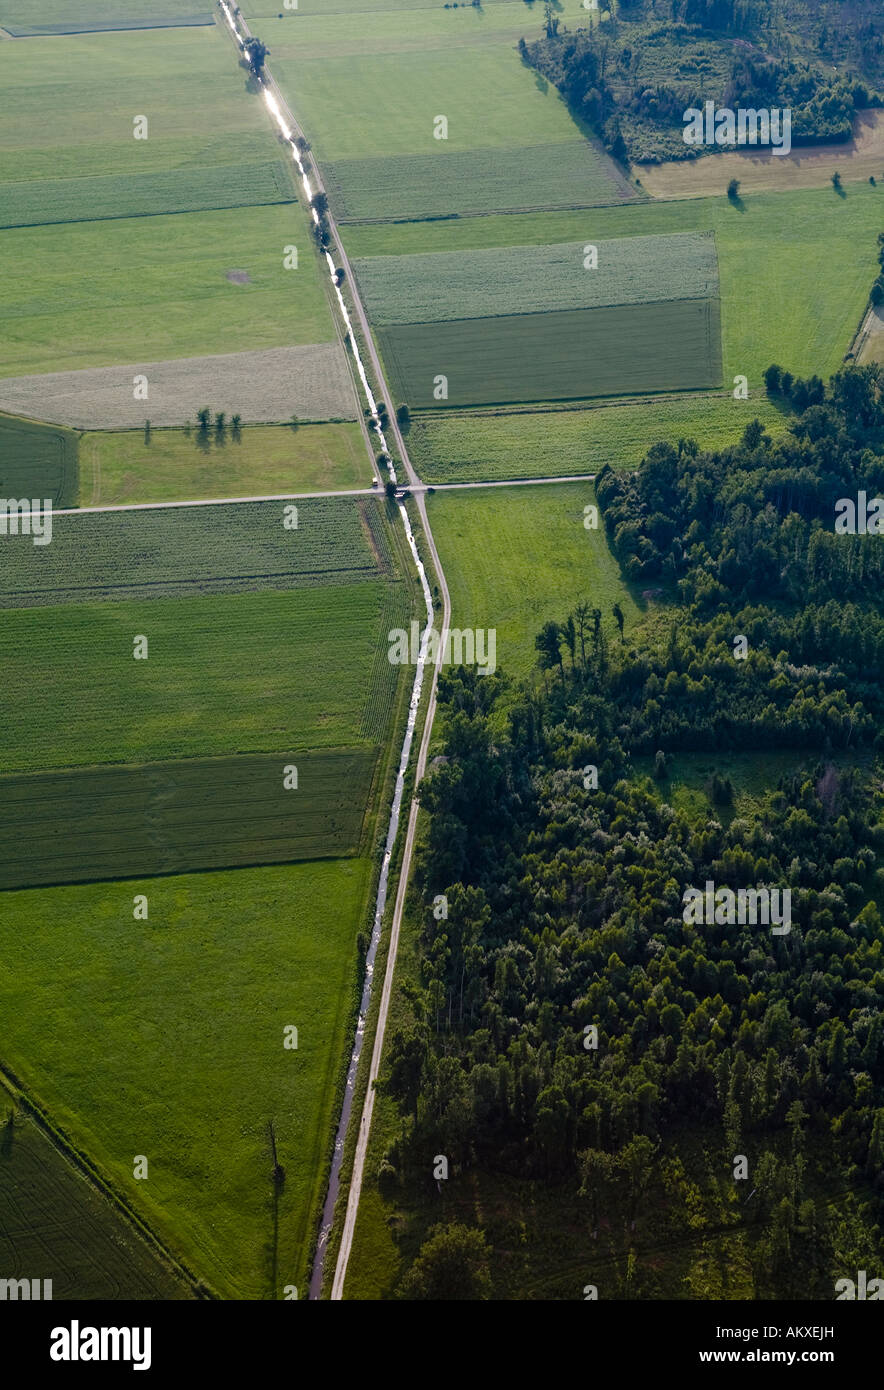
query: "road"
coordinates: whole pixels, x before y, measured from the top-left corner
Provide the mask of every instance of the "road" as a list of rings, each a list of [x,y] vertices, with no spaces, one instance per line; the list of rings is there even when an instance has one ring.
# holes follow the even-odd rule
[[[390,426],[420,517],[424,540],[436,576],[442,609],[441,631],[431,678],[427,710],[417,760],[405,843],[391,927],[390,941],[370,1066],[367,1092],[360,1121],[355,1160],[351,1176],[347,1207],[331,1296],[333,1300],[341,1300],[357,1216],[374,1101],[374,1084],[378,1076],[383,1049],[407,884],[410,875],[419,805],[418,788],[425,771],[436,707],[437,685],[445,648],[445,637],[450,625],[450,595],[426,510],[426,488],[413,467],[397,420],[391,417]],[[366,354],[383,400],[392,403],[389,387],[373,341],[367,318],[335,220],[329,207],[327,220],[338,266],[345,270],[350,302],[360,328]],[[295,138],[305,139],[304,134],[270,72],[265,69],[264,80]],[[325,192],[315,160],[312,171],[316,190]],[[238,16],[240,34],[244,40],[252,36],[243,18]],[[408,522],[403,509],[403,520],[408,532]],[[354,355],[358,345],[353,341]]]
[[[75,508],[53,509],[52,517],[135,511],[230,505],[276,501],[293,501],[324,498],[380,496],[378,487],[358,489],[336,490],[184,500],[145,503],[113,504]],[[427,492],[532,486],[570,483],[580,481],[594,481],[597,474],[580,474],[554,477],[496,481],[426,484],[419,481],[415,484],[409,484],[407,490],[414,494],[420,512],[423,498]],[[441,566],[434,557],[437,574],[441,574]],[[429,525],[426,521],[425,528],[429,532]],[[437,556],[433,545],[432,554]]]

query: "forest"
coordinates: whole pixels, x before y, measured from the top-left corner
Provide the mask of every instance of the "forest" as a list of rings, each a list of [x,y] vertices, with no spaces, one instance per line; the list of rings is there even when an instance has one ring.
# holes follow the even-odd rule
[[[414,899],[421,923],[420,986],[408,988],[409,1019],[395,1031],[382,1089],[397,1103],[401,1123],[379,1175],[387,1199],[414,1211],[432,1190],[433,1158],[445,1154],[455,1175],[488,1176],[557,1192],[607,1261],[607,1297],[833,1297],[836,1280],[881,1267],[884,1203],[884,867],[882,672],[881,537],[835,533],[836,500],[884,488],[884,402],[876,369],[848,368],[814,389],[783,440],[772,441],[755,421],[731,448],[704,454],[690,441],[652,447],[636,473],[601,475],[597,493],[608,536],[629,579],[661,585],[642,622],[625,634],[621,615],[582,604],[536,634],[538,678],[521,686],[459,667],[439,681],[445,743],[421,794],[427,817]],[[447,1297],[493,1297],[495,1235],[470,1222],[434,1229],[401,1284],[401,1296],[426,1297],[444,1266]],[[735,889],[762,884],[792,891],[792,931],[778,936],[762,925],[688,925],[682,911],[684,891],[709,880]],[[736,1295],[695,1272],[673,1291],[660,1250],[689,1230],[701,1243],[740,1235],[747,1280]],[[794,767],[752,802],[736,804],[727,755],[795,749]],[[705,815],[673,803],[672,762],[697,749],[711,750],[717,764]]]
[[[709,152],[706,146],[685,144],[683,113],[710,100],[727,109],[790,109],[792,141],[795,146],[850,139],[856,111],[882,103],[878,89],[884,57],[884,17],[876,0],[870,0],[864,22],[852,30],[849,44],[840,25],[821,23],[811,30],[802,3],[790,0],[774,9],[740,0],[678,0],[666,7],[648,0],[638,0],[620,7],[620,19],[568,29],[550,9],[540,38],[519,43],[522,58],[561,91],[574,115],[602,135],[610,152],[623,163],[693,158]]]

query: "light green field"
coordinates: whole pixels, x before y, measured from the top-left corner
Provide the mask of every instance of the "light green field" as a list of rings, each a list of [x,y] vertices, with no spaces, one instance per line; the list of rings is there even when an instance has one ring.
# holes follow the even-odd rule
[[[705,449],[719,449],[737,441],[747,423],[757,417],[772,435],[784,432],[791,416],[777,408],[767,396],[757,390],[748,401],[735,401],[729,393],[633,399],[576,410],[471,412],[424,414],[413,417],[407,443],[413,463],[424,482],[437,483],[512,479],[598,472],[606,464],[619,469],[636,468],[652,443],[663,441],[675,444],[682,438],[693,438]]]
[[[260,101],[246,90],[246,79],[227,40],[215,27],[97,34],[0,44],[0,81],[5,97],[0,126],[0,182],[116,174],[130,175],[188,167],[267,160],[273,153],[269,120]],[[148,117],[148,139],[134,139],[134,117]],[[119,0],[119,13],[130,8]]]
[[[572,240],[711,230],[715,233],[720,271],[725,380],[744,373],[752,387],[761,388],[763,370],[774,360],[798,374],[827,376],[839,368],[861,318],[877,271],[877,236],[884,220],[884,189],[852,184],[843,199],[830,188],[777,194],[746,194],[741,212],[724,197],[571,212],[484,217],[397,226],[347,227],[344,240],[352,257],[523,245],[541,245]]]
[[[290,21],[297,21],[299,17],[330,15],[345,13],[351,16],[358,16],[361,24],[363,15],[373,15],[380,11],[395,12],[398,17],[405,17],[410,11],[423,11],[439,8],[443,0],[299,0],[298,10],[285,17]],[[247,0],[241,6],[243,14],[250,18],[277,17],[281,12],[280,0]],[[577,0],[566,0],[567,8],[578,14]],[[506,0],[484,0],[483,9],[486,4],[497,6]],[[526,7],[529,16],[532,11]]]
[[[221,442],[213,429],[202,446],[195,431],[189,436],[182,430],[153,430],[147,444],[142,431],[88,433],[80,442],[80,506],[92,506],[216,497],[257,496],[306,491],[327,491],[371,486],[372,472],[358,425],[330,424],[298,427],[245,426],[236,440],[228,427]]]
[[[534,75],[507,43],[463,48],[424,50],[404,62],[398,54],[360,54],[345,58],[275,60],[271,51],[271,67],[321,161],[499,148],[525,147],[580,138],[563,99],[552,86],[541,92]],[[448,140],[434,138],[434,120],[440,113],[448,118]]]
[[[515,45],[521,36],[533,36],[538,29],[538,18],[522,0],[494,0],[493,4],[476,9],[468,3],[445,9],[444,0],[433,0],[433,8],[410,6],[407,10],[390,3],[382,9],[371,10],[357,3],[320,15],[310,0],[299,0],[298,13],[279,18],[279,4],[261,23],[257,31],[272,53],[273,64],[299,58],[343,57],[363,53],[408,55],[411,51],[493,43]]]
[[[291,1283],[306,1297],[307,1259],[323,1188],[356,975],[355,938],[365,911],[370,865],[363,859],[100,885],[4,893],[0,977],[0,1056],[44,1108],[190,1268],[227,1298],[280,1298]],[[267,1126],[274,1126],[285,1185],[274,1188]],[[133,921],[133,895],[148,896],[149,921]],[[298,1050],[283,1049],[284,1027],[298,1028]],[[132,1178],[137,1155],[149,1161],[146,1181]]]
[[[376,325],[470,319],[503,314],[535,313],[691,298],[701,299],[718,295],[719,283],[715,244],[712,233],[667,236],[631,237],[590,244],[597,256],[597,266],[586,266],[588,242],[574,242],[541,247],[519,247],[368,258],[354,264],[367,311]]]
[[[639,614],[638,604],[620,578],[618,565],[609,550],[600,520],[598,530],[584,529],[585,507],[596,503],[591,482],[456,493],[436,493],[428,498],[429,517],[450,590],[452,606],[451,627],[496,629],[497,667],[514,677],[527,675],[536,665],[535,637],[546,620],[564,621],[575,605],[584,599],[603,610],[605,628],[617,638],[610,607],[619,602],[629,625]]]
[[[334,325],[301,207],[292,205],[7,230],[0,233],[0,254],[5,270],[0,282],[0,316],[5,321],[0,353],[0,377],[326,342],[334,339]],[[302,248],[299,270],[285,270],[282,251],[290,243]],[[231,270],[247,271],[251,283],[233,283],[226,277]]]
[[[10,772],[110,763],[132,763],[227,754],[357,745],[367,741],[362,731],[374,698],[374,685],[389,675],[390,662],[374,663],[377,649],[386,649],[391,620],[389,585],[378,581],[296,590],[169,600],[163,599],[8,610],[3,614],[2,641],[6,743],[2,770]],[[134,636],[148,637],[148,660],[133,659]]]
[[[0,0],[0,27],[6,23],[34,27],[56,25],[120,22],[124,24],[186,18],[212,10],[211,0],[78,0],[75,7],[66,0]]]

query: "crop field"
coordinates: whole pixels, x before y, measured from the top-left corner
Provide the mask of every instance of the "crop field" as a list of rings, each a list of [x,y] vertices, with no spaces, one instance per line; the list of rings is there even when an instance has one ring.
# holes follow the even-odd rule
[[[299,0],[298,16],[349,14],[370,15],[382,11],[391,11],[401,15],[413,11],[423,11],[438,8],[441,0]],[[280,11],[279,0],[247,0],[240,8],[248,18],[277,17]],[[498,5],[509,0],[483,0],[483,9],[485,4]],[[577,0],[569,0],[569,7],[574,8]],[[295,19],[294,11],[290,18]]]
[[[81,178],[22,181],[0,185],[0,228],[4,228],[156,215],[295,202],[295,189],[289,166],[278,159],[261,163],[168,170],[154,173]]]
[[[734,400],[730,393],[622,400],[573,410],[448,413],[438,412],[413,416],[407,442],[412,461],[425,483],[488,481],[598,472],[606,464],[623,470],[637,467],[653,442],[677,443],[680,438],[694,438],[703,449],[719,449],[737,441],[747,423],[757,417],[772,436],[784,432],[791,417],[758,392],[747,401]]]
[[[497,667],[514,677],[527,675],[536,665],[535,637],[546,620],[562,621],[582,599],[602,609],[605,629],[617,640],[610,607],[619,602],[628,624],[636,619],[640,607],[620,577],[619,566],[609,550],[603,529],[586,530],[584,508],[596,501],[591,482],[458,493],[436,493],[428,499],[429,517],[451,593],[453,627],[496,629]]]
[[[374,661],[379,647],[386,653],[390,626],[403,626],[408,609],[404,596],[399,600],[400,622],[392,623],[387,585],[377,581],[302,590],[8,610],[3,616],[0,650],[4,674],[4,772],[144,762],[310,748],[352,747],[365,743],[375,697],[369,677],[384,681],[391,664]],[[148,659],[133,659],[133,638],[148,638]]]
[[[653,304],[396,326],[380,330],[378,336],[396,396],[416,407],[550,400],[719,386],[721,382],[721,354],[718,300],[688,300]],[[434,395],[439,375],[447,377],[448,401],[436,401]]]
[[[82,602],[87,599],[151,599],[274,588],[283,589],[366,580],[393,573],[393,560],[384,526],[370,527],[369,517],[387,506],[382,497],[360,499],[310,498],[291,505],[283,501],[53,517],[52,543],[42,548],[23,535],[6,546],[6,561],[0,579],[0,607],[14,608]],[[297,530],[285,526],[287,517],[297,521]],[[285,509],[296,505],[297,517]]]
[[[718,296],[719,286],[714,237],[710,233],[626,238],[594,244],[598,259],[596,269],[585,265],[587,242],[560,245],[375,258],[356,262],[354,267],[371,320],[378,325],[432,322],[519,313],[538,313],[680,299],[704,299]]]
[[[372,476],[360,430],[356,424],[321,425],[244,427],[235,435],[228,425],[220,437],[213,427],[204,439],[197,430],[152,430],[147,442],[143,431],[89,433],[80,440],[81,474],[79,504],[89,506],[182,500],[214,496],[268,496],[283,493],[369,487]]]
[[[282,1298],[284,1285],[296,1284],[302,1297],[313,1225],[323,1189],[340,1073],[355,998],[356,936],[366,907],[370,862],[350,859],[128,882],[12,892],[3,896],[1,987],[2,1059],[77,1146],[87,1152],[172,1249],[223,1297]],[[273,1185],[268,1122],[273,1121],[286,1183]],[[149,920],[133,920],[135,894],[148,896]],[[148,1158],[148,1180],[133,1180],[133,1156]],[[297,1027],[297,1051],[283,1048],[284,1027]]]
[[[189,1290],[161,1261],[104,1196],[100,1195],[59,1151],[23,1108],[15,1110],[13,1095],[0,1084],[0,1209],[4,1213],[0,1231],[0,1264],[5,1278],[52,1279],[52,1300],[85,1299],[187,1299]]]
[[[51,427],[28,420],[0,415],[0,495],[8,499],[51,499],[55,508],[77,505],[78,479],[78,438],[72,431]]]
[[[336,161],[322,164],[323,179],[339,221],[427,218],[515,209],[592,207],[629,200],[628,187],[591,143],[581,138],[508,150],[497,148]]]
[[[290,747],[274,755],[205,759],[6,776],[0,778],[0,889],[165,874],[344,856],[358,851],[378,748],[359,748],[300,752]],[[297,788],[285,789],[284,770],[297,767]]]
[[[5,272],[0,282],[0,310],[5,328],[0,351],[0,377],[128,363],[327,342],[335,336],[327,295],[313,259],[303,209],[288,205],[3,230],[0,234],[0,250]],[[285,269],[283,248],[290,244],[301,248],[300,269]],[[140,401],[142,419],[148,402]]]
[[[535,34],[539,23],[523,0],[495,0],[493,5],[474,7],[469,3],[445,6],[444,0],[436,0],[432,8],[409,6],[407,10],[390,3],[381,9],[370,10],[357,4],[340,10],[328,9],[318,14],[315,2],[307,9],[303,0],[299,0],[298,12],[280,13],[279,5],[260,22],[259,32],[276,60],[337,57],[369,53],[396,53],[405,56],[417,50],[507,43],[514,47],[522,36]]]
[[[571,241],[711,230],[715,233],[720,275],[725,378],[747,374],[751,388],[763,390],[762,373],[773,360],[797,374],[828,376],[839,368],[867,306],[869,291],[877,273],[877,237],[884,213],[884,187],[856,184],[839,197],[831,187],[778,194],[751,192],[737,209],[724,197],[595,209],[591,214],[574,212],[468,218],[394,226],[354,226],[346,228],[347,253],[354,258],[525,245],[546,245]]]
[[[353,420],[358,406],[345,350],[338,341],[308,345],[151,362],[59,373],[46,373],[0,379],[0,407],[82,429],[129,430],[144,426],[148,411],[153,426],[185,426],[204,407],[239,415],[245,423],[290,421],[293,413],[301,420]],[[149,401],[136,400],[132,380],[137,375],[148,378]]]

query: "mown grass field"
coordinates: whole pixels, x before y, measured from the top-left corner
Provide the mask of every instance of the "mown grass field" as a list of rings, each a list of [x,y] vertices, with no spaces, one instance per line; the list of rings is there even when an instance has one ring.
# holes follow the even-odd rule
[[[128,763],[298,749],[349,746],[372,741],[363,734],[383,671],[373,661],[379,645],[386,652],[391,619],[406,608],[395,587],[378,581],[278,592],[17,609],[4,612],[0,648],[4,673],[5,745],[1,770],[22,772],[106,763]],[[148,659],[133,659],[134,636],[148,637]]]
[[[5,893],[0,928],[0,1057],[79,1148],[84,1149],[181,1258],[224,1297],[282,1298],[284,1285],[295,1284],[303,1298],[314,1219],[322,1197],[340,1073],[355,996],[356,936],[365,911],[370,865],[362,859],[129,882]],[[275,1190],[266,1128],[274,1125],[285,1185]],[[135,894],[148,896],[149,921],[133,920]],[[285,1026],[298,1028],[298,1050],[283,1049]],[[148,1179],[133,1179],[135,1155],[148,1158]]]
[[[548,312],[672,300],[703,299],[719,295],[719,279],[715,245],[712,233],[633,237],[595,243],[588,241],[550,245],[370,258],[358,261],[354,266],[367,311],[375,325],[433,322],[508,314]],[[598,254],[595,269],[587,246]]]
[[[591,213],[552,213],[469,218],[395,226],[346,227],[345,241],[351,257],[465,250],[499,246],[544,245],[575,240],[709,230],[715,233],[720,271],[725,378],[747,374],[751,388],[762,389],[763,370],[774,360],[798,374],[827,376],[838,369],[858,326],[877,272],[877,238],[884,216],[884,188],[853,184],[842,199],[830,188],[778,194],[746,194],[740,211],[723,197],[595,210]]]
[[[556,400],[720,386],[721,382],[721,349],[718,299],[692,300],[398,326],[381,329],[377,334],[396,398],[417,407]],[[440,375],[447,379],[447,398],[436,399]]]
[[[183,21],[201,15],[210,15],[212,7],[208,0],[78,0],[75,13],[68,0],[0,0],[0,26],[9,26],[19,30],[56,28],[60,34],[82,25],[95,24],[99,26],[117,24],[127,27],[143,22],[152,23],[171,20]]]
[[[303,752],[289,745],[275,755],[243,755],[236,757],[0,777],[0,890],[45,885],[339,857],[358,852],[378,750],[367,747]],[[285,788],[286,769],[297,768],[297,787]]]
[[[294,204],[5,230],[0,233],[0,252],[6,272],[0,281],[0,311],[6,327],[0,347],[0,377],[50,372],[331,341],[336,336],[327,297],[312,251],[303,210]],[[298,270],[284,269],[284,248],[292,244],[300,249]],[[230,271],[246,272],[247,283],[232,282]]]
[[[81,474],[79,504],[87,506],[182,500],[218,496],[256,496],[295,492],[370,487],[372,475],[360,430],[354,423],[291,427],[255,426],[243,428],[236,439],[228,428],[220,439],[213,428],[204,442],[194,430],[189,435],[183,430],[152,430],[147,443],[143,431],[87,433],[80,442]]]
[[[189,1296],[189,1287],[176,1277],[104,1196],[100,1195],[59,1151],[24,1108],[17,1108],[13,1094],[0,1084],[0,1241],[0,1262],[5,1278],[52,1279],[52,1299],[183,1299]]]
[[[20,418],[0,414],[0,495],[8,499],[25,497],[31,500],[51,498],[55,508],[76,506],[78,489],[78,438],[75,432],[60,427],[48,426]]]
[[[622,469],[636,468],[652,443],[662,441],[676,444],[680,438],[693,438],[705,449],[721,448],[738,440],[747,423],[758,417],[771,435],[784,432],[791,416],[777,408],[768,398],[758,392],[747,401],[734,400],[730,393],[629,399],[572,410],[436,412],[413,416],[407,442],[413,463],[424,482],[435,483],[500,480],[598,472],[605,464]]]
[[[6,95],[0,127],[0,182],[155,173],[217,165],[263,163],[274,156],[268,120],[261,103],[246,88],[246,76],[221,32],[215,27],[104,33],[0,44],[0,82]],[[148,117],[147,139],[134,139],[134,117]],[[114,5],[118,14],[132,14],[132,7],[120,0]],[[191,13],[213,7],[197,0]]]
[[[430,5],[388,3],[377,7],[354,0],[350,5],[325,4],[323,0],[299,0],[297,12],[282,12],[280,4],[268,9],[257,30],[277,59],[341,57],[359,53],[395,53],[406,55],[416,50],[491,43],[516,45],[521,36],[534,34],[538,29],[538,16],[521,0],[499,0],[474,8],[470,3],[445,6],[444,0],[431,0]]]
[[[563,621],[576,603],[586,600],[603,610],[605,629],[617,640],[611,607],[619,602],[629,625],[638,615],[640,606],[620,578],[619,568],[608,548],[603,529],[586,530],[584,507],[596,504],[593,486],[589,482],[458,493],[436,493],[428,498],[429,517],[451,593],[453,627],[497,629],[497,667],[514,677],[527,675],[536,666],[535,636],[547,620]]]
[[[289,165],[280,160],[266,160],[262,163],[178,169],[152,173],[79,178],[21,181],[0,185],[0,228],[144,216],[294,202],[295,191]]]
[[[386,502],[381,498],[313,498],[294,503],[279,501],[161,510],[59,516],[53,519],[52,543],[38,548],[27,536],[6,547],[7,561],[0,576],[0,607],[12,608],[137,597],[143,600],[213,593],[281,589],[373,579],[393,574],[391,543],[385,520]],[[297,521],[297,528],[289,529],[286,520]]]

